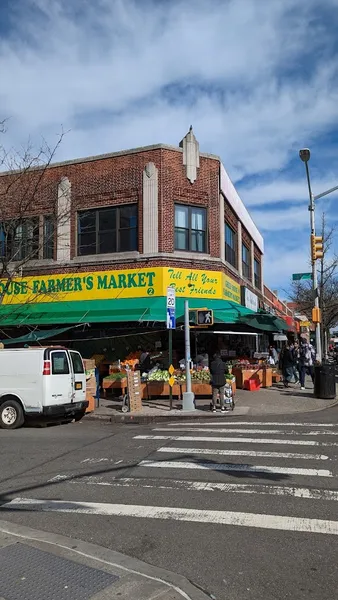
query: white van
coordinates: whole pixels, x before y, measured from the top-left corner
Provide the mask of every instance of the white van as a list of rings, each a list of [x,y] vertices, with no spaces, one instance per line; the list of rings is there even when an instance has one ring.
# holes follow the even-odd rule
[[[26,416],[36,416],[59,417],[73,418],[78,421],[84,416],[88,403],[86,399],[86,377],[82,357],[78,352],[61,347],[39,347],[19,349],[0,350],[0,427],[6,429],[14,429],[23,425]]]

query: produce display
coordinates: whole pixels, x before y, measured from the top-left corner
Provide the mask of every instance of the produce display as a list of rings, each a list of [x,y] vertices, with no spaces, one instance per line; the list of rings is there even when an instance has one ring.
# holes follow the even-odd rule
[[[155,381],[168,382],[170,377],[169,372],[166,370],[156,369],[158,370],[153,370],[149,372],[148,377],[147,376],[148,381]]]
[[[124,372],[114,372],[116,373],[112,373],[104,378],[105,380],[118,381],[119,381],[126,378],[126,373]]]

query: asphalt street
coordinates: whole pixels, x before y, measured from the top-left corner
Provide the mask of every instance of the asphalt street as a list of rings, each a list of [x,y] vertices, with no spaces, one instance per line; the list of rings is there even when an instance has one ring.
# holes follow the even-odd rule
[[[329,410],[294,416],[256,418],[225,415],[223,420],[145,426],[112,425],[89,422],[49,427],[28,427],[15,431],[1,431],[0,518],[39,529],[93,542],[183,575],[217,599],[234,600],[280,600],[288,598],[326,600],[336,597],[338,581],[336,562],[338,547],[338,406]]]

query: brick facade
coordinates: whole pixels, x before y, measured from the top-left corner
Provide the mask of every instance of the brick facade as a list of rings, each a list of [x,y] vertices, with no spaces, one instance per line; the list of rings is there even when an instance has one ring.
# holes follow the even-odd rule
[[[193,183],[189,180],[182,149],[163,146],[153,146],[123,152],[61,163],[49,166],[43,173],[36,170],[18,179],[18,185],[12,184],[15,174],[0,175],[0,195],[10,183],[11,189],[7,195],[7,202],[2,195],[3,207],[1,219],[15,217],[20,193],[22,202],[25,192],[23,182],[29,181],[30,189],[36,188],[33,196],[34,200],[26,207],[25,216],[56,214],[58,198],[58,187],[62,178],[68,178],[71,186],[70,235],[70,261],[62,262],[51,260],[27,263],[24,267],[24,275],[39,275],[54,273],[79,272],[143,267],[164,266],[220,271],[226,273],[236,281],[250,287],[249,282],[243,282],[237,270],[232,269],[222,261],[220,227],[220,203],[224,199],[220,194],[220,160],[214,156],[201,154],[196,169],[197,175]],[[129,255],[97,255],[90,257],[77,257],[77,215],[79,211],[104,207],[118,206],[133,203],[138,205],[138,251]],[[175,203],[203,207],[207,210],[207,254],[175,252],[174,241]],[[148,163],[153,163],[158,171],[158,253],[154,256],[143,254],[143,172]],[[238,218],[228,200],[224,200],[224,218],[237,233],[238,229]],[[242,226],[242,240],[250,249],[251,237]],[[260,260],[261,252],[255,246],[255,254]],[[252,290],[260,296],[260,291],[251,286]]]

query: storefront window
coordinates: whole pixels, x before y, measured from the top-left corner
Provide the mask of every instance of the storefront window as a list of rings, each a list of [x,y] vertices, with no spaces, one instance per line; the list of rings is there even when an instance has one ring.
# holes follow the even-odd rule
[[[255,258],[254,261],[254,279],[255,287],[259,289],[261,288],[261,266],[259,261]]]
[[[181,205],[177,204],[175,207],[175,250],[179,250],[197,252],[206,252],[206,209]]]
[[[226,223],[225,226],[225,257],[226,261],[236,268],[237,267],[236,252],[236,234],[232,228]]]
[[[242,243],[242,273],[244,278],[249,279],[250,279],[250,270],[251,272],[250,265],[250,252],[246,245]]]
[[[137,204],[118,207],[105,208],[78,213],[78,255],[86,255],[112,253],[130,251],[136,251],[138,247],[137,224]]]

